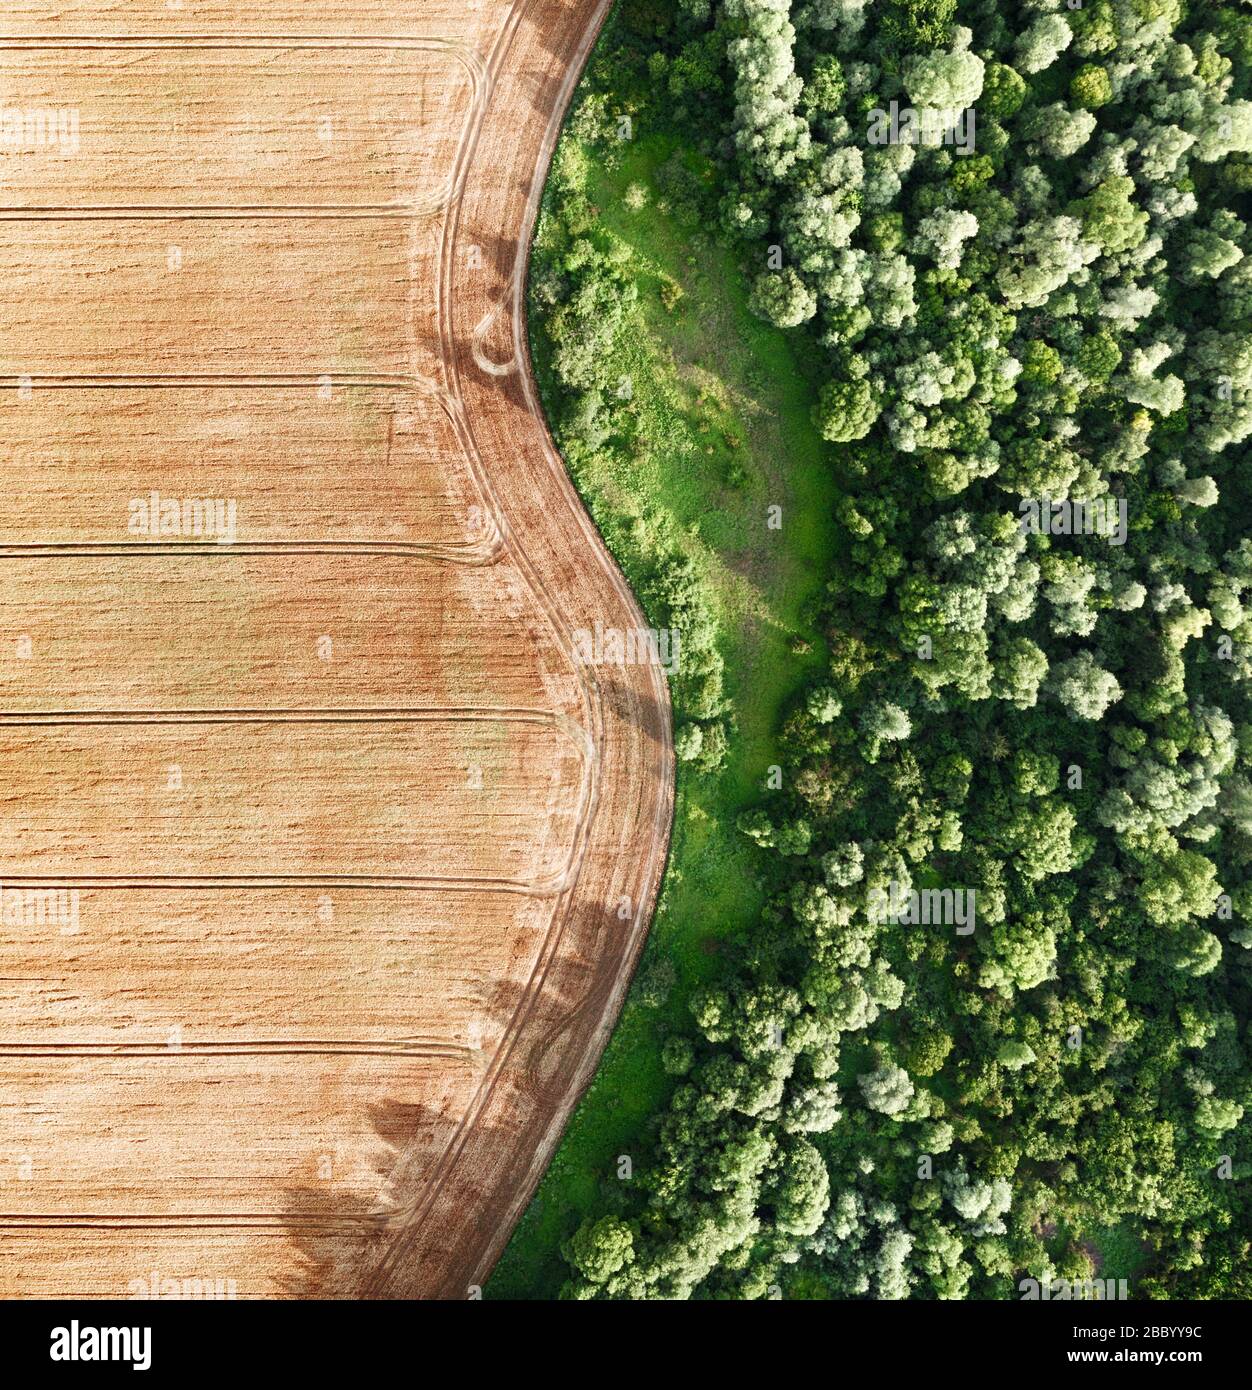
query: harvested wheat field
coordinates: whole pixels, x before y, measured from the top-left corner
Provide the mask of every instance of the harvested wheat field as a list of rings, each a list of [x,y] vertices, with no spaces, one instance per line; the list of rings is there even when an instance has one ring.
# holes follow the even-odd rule
[[[474,1297],[509,1235],[598,1059],[643,941],[664,858],[673,788],[668,695],[657,663],[595,666],[576,659],[580,629],[638,630],[644,622],[573,491],[535,404],[520,313],[529,235],[561,115],[606,7],[602,0],[261,0],[246,11],[217,0],[11,0],[1,21],[0,317],[0,1294],[113,1297],[226,1290],[242,1297]]]

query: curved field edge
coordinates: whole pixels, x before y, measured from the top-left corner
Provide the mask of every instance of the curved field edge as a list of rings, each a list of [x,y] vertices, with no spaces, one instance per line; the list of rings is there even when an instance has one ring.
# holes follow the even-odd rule
[[[832,549],[834,491],[824,445],[810,420],[817,385],[790,338],[749,312],[746,283],[735,255],[702,230],[691,194],[711,171],[685,144],[682,132],[651,115],[638,120],[639,92],[612,79],[620,7],[606,24],[574,101],[553,162],[532,249],[527,301],[531,357],[550,427],[585,504],[656,631],[679,631],[677,673],[670,680],[677,730],[700,726],[704,748],[679,766],[669,863],[640,972],[591,1086],[575,1112],[553,1162],[487,1286],[488,1298],[553,1297],[568,1274],[558,1248],[628,1169],[636,1172],[648,1147],[647,1126],[675,1084],[660,1057],[666,1038],[687,1028],[690,993],[719,974],[719,956],[758,921],[766,899],[763,853],[734,827],[737,814],[759,801],[771,768],[778,765],[777,732],[789,700],[825,666],[824,644],[812,619]],[[610,341],[594,344],[613,389],[606,437],[593,448],[553,365],[554,342],[542,287],[582,233],[628,289]],[[683,673],[686,650],[708,644],[716,654],[712,672]],[[568,213],[584,204],[595,226],[570,225]]]
[[[514,0],[486,58],[488,99],[461,143],[456,187],[441,229],[438,320],[441,360],[465,455],[496,518],[510,558],[541,605],[561,655],[577,675],[588,737],[598,754],[576,871],[558,898],[529,981],[514,1010],[509,1039],[487,1066],[478,1094],[434,1168],[422,1169],[415,1145],[399,1151],[392,1182],[414,1187],[414,1202],[353,1277],[360,1296],[368,1298],[473,1298],[491,1270],[550,1159],[576,1100],[586,1089],[616,1018],[650,922],[665,861],[673,798],[673,754],[668,693],[660,667],[648,661],[623,670],[603,670],[579,657],[575,634],[597,622],[629,630],[642,624],[637,603],[592,523],[550,438],[532,381],[522,322],[522,285],[539,198],[566,107],[609,3],[592,0],[573,9],[565,0]]]

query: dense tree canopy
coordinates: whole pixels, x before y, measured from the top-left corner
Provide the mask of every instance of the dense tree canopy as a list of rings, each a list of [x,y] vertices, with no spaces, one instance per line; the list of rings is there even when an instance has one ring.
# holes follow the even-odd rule
[[[572,1296],[761,1296],[804,1269],[834,1297],[1009,1297],[1018,1279],[1091,1269],[1084,1241],[1117,1224],[1143,1243],[1152,1295],[1245,1287],[1249,1173],[1252,799],[1252,551],[1247,451],[1252,422],[1252,14],[1237,0],[881,0],[684,0],[675,13],[629,3],[612,63],[631,74],[640,118],[657,108],[689,130],[717,177],[681,194],[739,247],[755,313],[802,336],[823,365],[813,411],[840,485],[845,552],[832,558],[824,612],[830,669],[786,723],[784,773],[740,827],[768,852],[773,899],[722,981],[696,998],[691,1035],[666,1045],[673,1099],[648,1136],[638,1182],[606,1185],[606,1209],[568,1241]],[[574,215],[550,294],[555,362],[589,447],[615,423],[595,362],[622,292],[609,267],[583,274]],[[874,143],[866,132],[891,105],[974,111],[933,138]],[[697,636],[708,694],[704,723],[722,730],[721,675]],[[662,582],[683,603],[678,563]]]

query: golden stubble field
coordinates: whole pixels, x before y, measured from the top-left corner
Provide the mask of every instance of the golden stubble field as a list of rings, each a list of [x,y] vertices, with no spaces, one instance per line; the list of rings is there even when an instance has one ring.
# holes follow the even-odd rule
[[[204,0],[11,0],[0,19],[0,1210],[2,1296],[472,1297],[505,1242],[601,1052],[641,946],[663,863],[673,791],[668,696],[658,665],[588,666],[573,656],[579,629],[639,629],[644,621],[573,492],[537,409],[520,314],[529,235],[558,124],[607,4],[574,0],[266,0],[247,8]]]

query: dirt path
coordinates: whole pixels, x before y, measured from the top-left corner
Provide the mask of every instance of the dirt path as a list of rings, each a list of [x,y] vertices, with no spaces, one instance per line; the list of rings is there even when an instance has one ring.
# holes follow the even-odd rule
[[[33,113],[0,197],[0,564],[0,780],[6,788],[0,836],[0,1293],[10,1296],[190,1296],[466,1297],[487,1278],[596,1067],[642,946],[664,864],[674,788],[668,690],[658,665],[589,667],[574,657],[577,630],[642,628],[643,619],[555,454],[535,393],[522,317],[529,238],[560,122],[609,0],[265,0],[244,24],[219,0],[12,0],[0,25],[0,64],[15,108]]]
[[[543,1175],[577,1099],[589,1083],[619,1011],[653,911],[668,842],[673,796],[673,752],[668,687],[658,666],[585,670],[589,719],[599,756],[597,798],[581,872],[553,922],[552,940],[511,1047],[465,1135],[465,1144],[425,1195],[412,1223],[385,1252],[364,1288],[369,1296],[463,1296],[466,1285],[481,1285]],[[525,320],[525,284],[529,247],[546,174],[570,98],[612,1],[520,0],[487,63],[492,92],[467,150],[462,192],[445,225],[444,355],[453,392],[463,401],[472,446],[511,526],[505,540],[547,603],[564,638],[579,627],[643,628],[645,619],[579,499],[547,430],[530,367]],[[465,269],[470,246],[494,247],[486,272]]]

